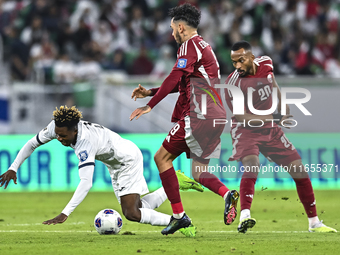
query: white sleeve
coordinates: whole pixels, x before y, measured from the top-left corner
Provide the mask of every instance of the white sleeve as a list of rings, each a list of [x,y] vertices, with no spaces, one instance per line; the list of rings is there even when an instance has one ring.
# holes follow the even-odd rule
[[[94,169],[94,164],[92,165],[87,165],[83,167],[80,168],[79,171],[80,182],[73,196],[62,212],[64,214],[68,216],[72,213],[77,206],[81,203],[88,193],[90,189],[92,186],[92,181]]]
[[[16,173],[23,162],[24,162],[26,158],[27,158],[32,154],[35,149],[41,145],[38,141],[37,138],[37,136],[35,136],[26,143],[21,149],[16,157],[14,161],[9,168],[10,169],[15,171]]]
[[[56,135],[54,131],[55,126],[54,121],[51,121],[48,126],[39,132],[36,136],[31,139],[22,147],[11,166],[8,168],[17,172],[22,163],[32,154],[35,149],[41,145],[46,143],[56,138]]]

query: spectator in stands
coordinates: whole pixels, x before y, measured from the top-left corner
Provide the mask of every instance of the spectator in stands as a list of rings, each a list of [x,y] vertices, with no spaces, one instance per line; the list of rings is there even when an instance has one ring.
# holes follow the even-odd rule
[[[47,34],[56,44],[59,50],[67,53],[72,60],[78,61],[88,54],[95,55],[96,60],[104,66],[108,64],[103,59],[103,55],[110,56],[119,49],[123,50],[124,54],[119,51],[111,57],[119,59],[123,55],[127,54],[127,63],[135,56],[140,54],[143,62],[146,54],[138,52],[143,44],[153,55],[155,60],[162,55],[160,49],[162,45],[169,44],[176,50],[177,46],[172,38],[167,25],[167,13],[169,8],[188,2],[202,10],[202,17],[200,34],[213,46],[218,57],[227,59],[226,55],[233,43],[244,39],[249,41],[255,38],[260,38],[256,51],[267,54],[276,59],[276,70],[280,73],[312,74],[324,72],[327,61],[337,55],[339,36],[340,9],[336,0],[319,1],[315,0],[307,1],[281,0],[251,1],[243,1],[242,5],[235,1],[213,1],[183,0],[179,1],[169,0],[160,1],[148,0],[75,0],[71,1],[61,0],[31,0],[27,1],[0,1],[0,31],[5,42],[5,55],[11,63],[13,73],[19,79],[26,79],[30,74],[30,69],[23,56],[28,47],[23,47],[19,52],[21,57],[11,49],[16,48],[21,42],[17,41],[14,47],[6,43],[7,36],[5,31],[7,26],[15,24],[17,31],[17,39],[21,39],[29,48],[36,43],[40,43],[42,38]],[[229,71],[231,63],[220,61],[222,74]],[[133,73],[149,73],[149,71],[132,70],[131,65],[125,65],[126,71]],[[148,59],[148,67],[153,65]],[[101,54],[97,53],[102,48]]]
[[[151,49],[157,47],[157,48],[161,47],[162,44],[166,43],[168,39],[168,35],[171,35],[171,30],[169,24],[170,20],[166,15],[164,18],[162,10],[160,8],[156,8],[153,13],[153,15],[146,19],[145,24],[146,37],[144,41],[147,48]]]
[[[34,70],[41,71],[44,75],[44,79],[45,83],[50,84],[52,83],[52,68],[54,64],[54,62],[57,56],[57,50],[54,44],[48,37],[42,39],[41,43],[37,43],[32,46],[30,51],[31,63]]]
[[[88,27],[83,19],[80,19],[79,22],[79,26],[77,30],[73,33],[73,41],[78,52],[80,54],[83,49],[84,45],[88,44],[91,40],[91,33],[89,27]]]
[[[76,73],[77,81],[83,82],[81,81],[94,81],[99,79],[100,71],[101,73],[101,68],[98,62],[94,60],[92,56],[90,55],[85,55],[82,61],[78,63],[76,70]]]
[[[176,60],[173,56],[173,52],[172,48],[168,45],[163,45],[160,50],[160,55],[161,55],[156,61],[153,69],[151,73],[155,78],[160,78],[165,76],[169,74],[173,67],[176,61]]]
[[[124,0],[112,0],[111,2],[103,4],[101,7],[101,13],[99,19],[103,21],[106,21],[110,26],[111,31],[115,32],[122,28],[122,27],[126,20],[127,16],[127,14],[124,9],[128,6],[128,2]]]
[[[65,23],[60,24],[59,30],[56,37],[56,41],[57,47],[58,47],[60,52],[67,52],[68,55],[73,59],[79,59],[78,56],[78,52],[75,45],[73,32],[72,32],[70,24],[67,22],[63,22]]]
[[[144,36],[145,36],[144,27],[144,19],[142,10],[139,6],[136,6],[132,7],[132,14],[130,19],[128,19],[128,24],[127,22],[130,40],[130,44],[137,48],[138,48],[142,45]]]
[[[111,44],[113,39],[113,35],[110,29],[109,28],[108,23],[104,21],[100,21],[92,32],[92,40],[97,43],[97,44],[100,48],[103,55],[107,55],[111,53]]]
[[[108,57],[106,61],[104,61],[102,65],[103,69],[108,70],[119,70],[124,71],[126,70],[125,55],[124,51],[122,49],[118,49],[113,53],[111,57]]]
[[[150,74],[153,68],[153,64],[152,62],[147,55],[147,51],[145,47],[142,47],[140,51],[140,55],[134,60],[131,69],[130,74],[137,75],[145,75]]]
[[[29,60],[29,47],[25,44],[18,38],[18,34],[15,28],[10,26],[5,28],[4,35],[4,39],[6,46],[5,54],[8,54],[8,57],[5,59],[9,59],[11,74],[12,78],[16,80],[25,81],[29,76],[29,65],[28,67]]]
[[[62,53],[59,57],[59,59],[54,63],[53,68],[53,79],[56,84],[70,84],[74,82],[76,78],[76,65],[70,58],[67,53]]]
[[[31,46],[36,43],[40,43],[45,31],[44,30],[42,24],[42,19],[38,16],[33,17],[33,18],[30,26],[25,27],[21,34],[21,38],[20,36],[21,41],[25,43],[26,45]]]
[[[76,8],[75,10],[70,17],[70,23],[72,31],[77,31],[80,27],[80,25],[85,24],[85,26],[91,29],[97,24],[99,16],[99,9],[97,5],[94,1],[88,0],[80,0],[78,1],[77,2]]]

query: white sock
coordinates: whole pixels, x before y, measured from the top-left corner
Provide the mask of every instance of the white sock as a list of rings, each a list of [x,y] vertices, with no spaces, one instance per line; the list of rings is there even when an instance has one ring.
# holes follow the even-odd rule
[[[250,218],[250,210],[249,209],[245,209],[241,211],[240,217],[240,221],[241,221],[247,218]]]
[[[224,200],[226,200],[227,195],[231,192],[229,191],[231,190],[227,191],[225,195],[223,197]]]
[[[173,214],[173,217],[177,219],[181,219],[183,216],[185,212],[184,210],[182,213],[177,214]]]
[[[309,228],[311,228],[316,224],[320,222],[320,221],[318,217],[319,216],[315,216],[315,217],[308,218],[309,224]]]
[[[145,208],[139,208],[141,212],[141,219],[140,223],[147,224],[155,225],[160,226],[166,226],[169,224],[171,216],[166,214],[161,213],[151,209]]]
[[[167,198],[166,194],[163,187],[162,187],[157,190],[151,193],[146,195],[142,198],[141,199],[143,207],[144,208],[154,209],[159,207]],[[145,207],[144,205],[145,203]]]

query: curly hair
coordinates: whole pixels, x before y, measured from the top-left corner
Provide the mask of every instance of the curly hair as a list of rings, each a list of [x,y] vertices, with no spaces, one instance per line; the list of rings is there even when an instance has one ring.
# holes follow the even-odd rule
[[[188,3],[185,3],[185,4],[171,8],[169,11],[169,16],[175,21],[181,20],[187,22],[188,25],[192,27],[197,29],[200,22],[201,14],[201,13],[197,8],[192,5]]]
[[[56,106],[56,110],[54,111],[53,112],[53,118],[51,118],[55,121],[55,125],[58,127],[66,127],[69,129],[77,125],[82,117],[82,113],[74,106],[73,106],[70,108],[69,109],[66,105],[64,106],[60,106],[59,110]]]

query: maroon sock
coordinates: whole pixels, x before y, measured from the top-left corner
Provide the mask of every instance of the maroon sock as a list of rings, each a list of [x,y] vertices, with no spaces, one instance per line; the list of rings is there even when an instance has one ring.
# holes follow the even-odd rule
[[[223,197],[229,190],[216,176],[208,172],[204,172],[200,174],[199,181],[202,185],[206,187],[210,190],[217,194],[218,194]]]
[[[241,210],[248,209],[250,209],[253,200],[254,192],[255,188],[254,188],[256,181],[257,178],[250,178],[245,176],[245,173],[242,177],[240,185],[240,198]]]
[[[301,179],[294,179],[294,180],[296,184],[297,192],[301,202],[303,205],[308,218],[317,216],[315,201],[315,198],[311,182],[309,178],[303,178]]]
[[[174,214],[179,214],[184,212],[183,205],[182,206],[179,190],[179,185],[177,176],[173,167],[169,168],[169,169],[162,173],[160,173],[160,178],[166,194],[171,204],[172,209]]]

